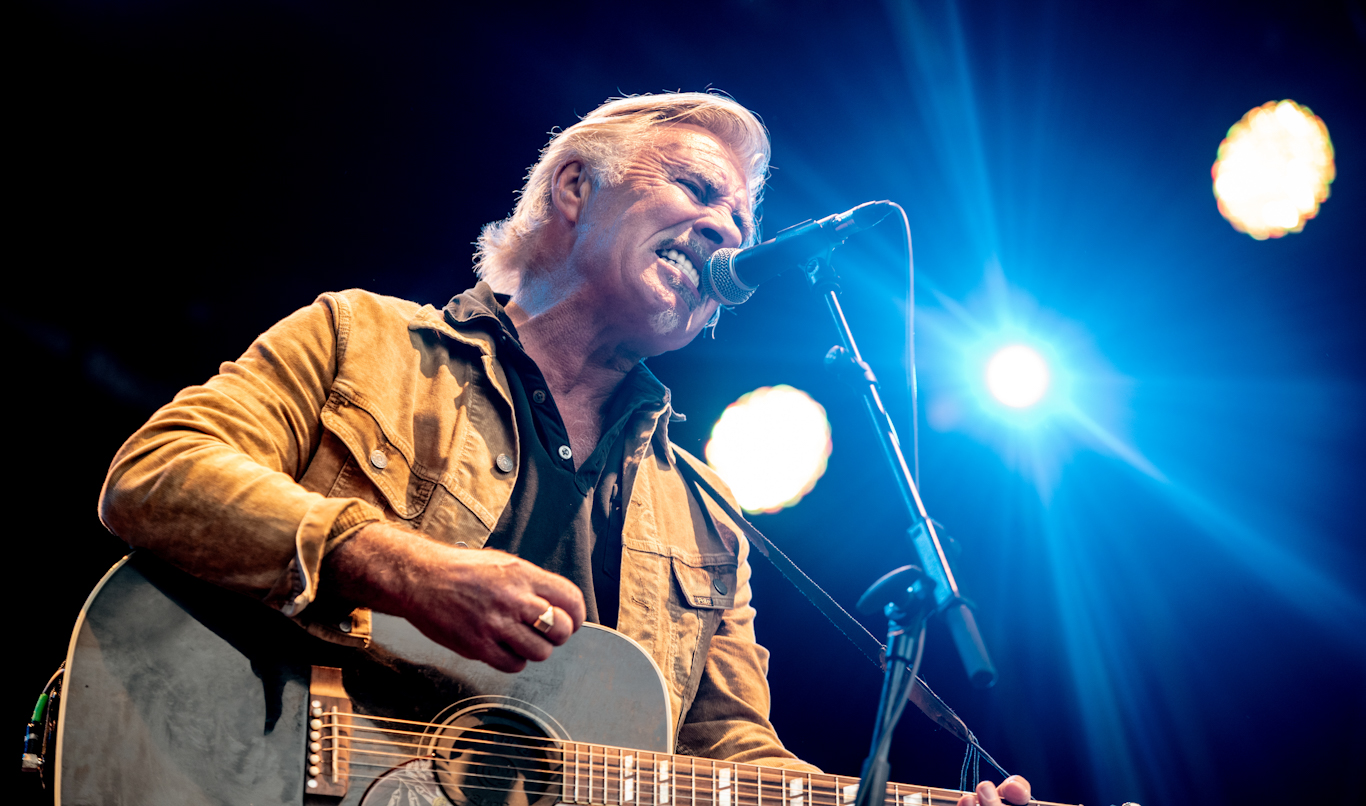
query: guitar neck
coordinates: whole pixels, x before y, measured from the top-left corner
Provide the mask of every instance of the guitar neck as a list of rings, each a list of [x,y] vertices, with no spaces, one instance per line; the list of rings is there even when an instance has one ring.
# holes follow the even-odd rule
[[[561,803],[616,806],[855,806],[860,779],[739,763],[563,741],[560,748],[563,755]],[[957,803],[964,791],[888,783],[884,806],[940,806]],[[1030,806],[1063,806],[1042,801],[1030,801]]]

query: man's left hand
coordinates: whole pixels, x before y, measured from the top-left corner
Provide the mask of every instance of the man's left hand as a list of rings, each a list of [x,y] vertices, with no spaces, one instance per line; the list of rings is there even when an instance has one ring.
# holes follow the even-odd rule
[[[977,785],[975,792],[963,795],[958,802],[958,806],[1002,806],[1006,802],[1022,806],[1031,800],[1031,789],[1028,781],[1023,776],[1013,775],[1003,781],[998,787],[990,781],[983,781]]]

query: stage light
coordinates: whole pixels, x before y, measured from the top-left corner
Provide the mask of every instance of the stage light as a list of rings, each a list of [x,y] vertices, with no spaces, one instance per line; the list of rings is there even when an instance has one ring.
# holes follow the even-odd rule
[[[1307,108],[1289,100],[1269,102],[1250,111],[1232,127],[1219,147],[1217,159],[1212,169],[1214,189],[1220,212],[1236,229],[1257,239],[1278,238],[1289,232],[1301,232],[1306,221],[1316,215],[1320,205],[1329,195],[1329,185],[1335,179],[1334,151],[1325,124]]]
[[[985,378],[989,391],[997,401],[1009,407],[1020,409],[1029,407],[1039,402],[1047,392],[1050,376],[1047,364],[1035,349],[1016,343],[998,350],[986,364]]]
[[[825,471],[831,450],[830,428],[824,408],[804,392],[785,385],[759,388],[741,397],[726,409],[713,427],[712,436],[705,448],[706,459],[731,488],[742,508],[749,512],[774,512],[794,504],[810,491]]]

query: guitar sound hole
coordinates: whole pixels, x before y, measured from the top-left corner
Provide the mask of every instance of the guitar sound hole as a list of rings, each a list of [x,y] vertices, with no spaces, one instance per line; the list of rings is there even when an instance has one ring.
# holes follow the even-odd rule
[[[446,797],[454,803],[475,806],[549,806],[558,800],[561,763],[560,755],[547,731],[535,719],[519,712],[495,706],[480,706],[457,712],[439,725],[428,738],[433,773]]]

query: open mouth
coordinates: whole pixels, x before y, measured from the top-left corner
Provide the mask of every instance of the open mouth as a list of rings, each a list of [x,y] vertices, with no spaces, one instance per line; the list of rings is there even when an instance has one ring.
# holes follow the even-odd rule
[[[659,257],[677,268],[692,284],[695,289],[700,293],[701,286],[699,273],[687,255],[674,249],[666,249],[655,252]]]

